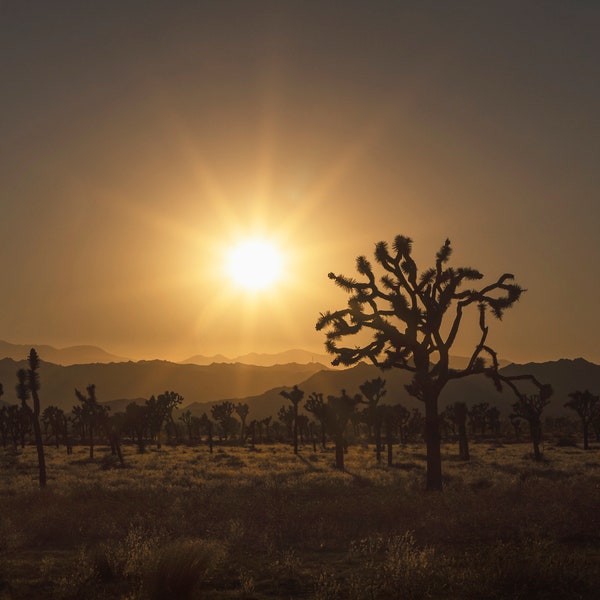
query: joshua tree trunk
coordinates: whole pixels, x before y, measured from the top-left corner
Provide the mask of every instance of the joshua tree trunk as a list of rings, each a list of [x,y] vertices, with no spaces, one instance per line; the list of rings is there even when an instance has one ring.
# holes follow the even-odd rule
[[[588,450],[589,448],[589,424],[587,420],[583,420],[583,440],[584,450]]]
[[[381,451],[382,447],[381,430],[381,423],[380,421],[375,424],[375,436],[376,456],[377,464],[381,463]]]
[[[530,430],[531,434],[534,451],[534,456],[536,461],[541,461],[542,457],[540,449],[541,433],[541,424],[532,422],[530,426]]]
[[[33,427],[38,458],[39,474],[39,483],[41,488],[46,487],[46,469],[42,435],[40,424],[36,414],[32,414]]]

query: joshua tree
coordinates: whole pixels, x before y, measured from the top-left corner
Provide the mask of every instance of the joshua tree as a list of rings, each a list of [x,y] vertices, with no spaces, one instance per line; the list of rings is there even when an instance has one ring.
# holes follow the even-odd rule
[[[89,453],[90,459],[94,459],[94,433],[102,426],[104,421],[108,416],[109,407],[100,405],[96,397],[95,388],[95,384],[91,384],[86,387],[87,396],[83,394],[77,389],[75,389],[75,394],[81,404],[83,419],[86,424],[89,438]]]
[[[322,314],[316,325],[317,330],[326,329],[326,350],[335,356],[333,364],[351,365],[365,359],[382,369],[399,368],[413,373],[412,383],[406,386],[408,392],[425,403],[425,438],[427,450],[427,490],[442,490],[441,443],[438,409],[438,397],[449,381],[469,376],[499,370],[496,354],[487,344],[488,329],[487,312],[499,319],[521,296],[523,289],[513,282],[513,275],[505,274],[492,283],[477,289],[460,289],[463,284],[482,279],[482,273],[472,268],[454,268],[447,266],[451,253],[450,240],[446,241],[437,254],[434,267],[419,274],[412,256],[412,240],[399,234],[395,239],[391,252],[386,242],[379,242],[375,249],[375,259],[385,273],[378,281],[369,261],[363,256],[358,257],[356,265],[363,282],[330,272],[329,278],[349,294],[348,308]],[[465,309],[471,306],[478,307],[480,335],[465,369],[450,368],[450,350],[456,339]],[[337,345],[340,339],[364,332],[372,333],[372,341],[361,347],[345,347]],[[491,360],[487,365],[483,356]]]
[[[293,412],[293,440],[294,454],[298,454],[298,405],[304,396],[304,392],[295,385],[294,385],[291,391],[283,390],[279,394],[292,402]]]
[[[146,450],[146,441],[150,436],[149,413],[147,405],[144,403],[143,405],[132,402],[126,406],[124,428],[136,443],[138,448],[138,453],[144,453]]]
[[[600,396],[595,396],[587,389],[583,392],[578,390],[569,394],[570,400],[566,402],[564,406],[573,410],[577,413],[581,420],[583,428],[583,441],[585,450],[589,449],[589,426],[595,414],[595,408],[600,400]]]
[[[313,392],[309,396],[305,403],[305,409],[316,417],[319,422],[321,430],[321,438],[322,448],[326,449],[326,439],[325,435],[326,425],[326,412],[325,405],[322,394]]]
[[[246,403],[237,402],[239,403],[235,407],[235,411],[239,418],[240,418],[241,424],[240,440],[242,445],[245,444],[246,438],[246,420],[249,413],[249,405]]]
[[[356,406],[361,400],[361,396],[357,394],[353,397],[348,396],[343,389],[340,396],[328,396],[328,401],[325,407],[327,429],[331,432],[335,445],[335,452],[336,468],[340,470],[344,470],[345,431],[351,416],[354,411]]]
[[[153,394],[150,399],[146,401],[148,423],[150,431],[151,438],[156,440],[157,449],[161,449],[161,443],[160,434],[165,424],[170,425],[177,437],[177,429],[174,423],[172,413],[182,402],[184,398],[177,393],[172,391],[166,391],[156,398]]]
[[[551,386],[545,385],[540,388],[540,393],[530,395],[519,393],[517,402],[512,406],[513,410],[511,417],[516,418],[520,418],[528,422],[534,450],[534,455],[536,462],[541,460],[540,444],[542,436],[541,421],[541,415],[544,409],[549,403],[549,399],[553,393]]]
[[[3,405],[4,406],[0,406],[0,434],[2,438],[2,443],[4,448],[6,447],[8,439],[9,428],[8,419],[8,410],[7,406]]]
[[[64,418],[65,416],[63,410],[55,406],[51,405],[45,408],[41,416],[41,421],[43,424],[47,438],[49,429],[49,435],[54,438],[56,448],[58,449],[62,438],[64,439],[65,432],[64,431]]]
[[[473,405],[467,413],[471,427],[471,432],[474,436],[479,428],[481,435],[485,434],[486,424],[486,417],[489,407],[489,403],[485,402],[481,402]]]
[[[40,381],[38,371],[40,360],[35,349],[32,348],[28,356],[28,370],[20,369],[17,374],[18,382],[16,387],[17,397],[21,400],[23,413],[28,415],[33,429],[38,458],[39,478],[39,484],[42,489],[46,486],[46,469],[42,433],[40,425],[40,401],[38,393],[40,388]],[[27,401],[31,395],[33,402],[33,409],[27,405]]]
[[[282,405],[278,411],[277,416],[278,420],[285,426],[287,434],[288,439],[293,439],[294,421],[294,414],[293,407],[288,405]]]
[[[207,438],[209,449],[210,454],[214,453],[213,452],[213,423],[207,415],[206,413],[203,413],[200,418],[200,423],[202,427],[206,430],[207,434]]]
[[[220,431],[220,435],[226,439],[227,439],[236,432],[238,425],[237,420],[232,416],[235,410],[235,405],[229,401],[223,401],[212,406],[211,411],[212,418],[219,424]]]
[[[367,424],[370,439],[373,430],[375,430],[377,459],[379,463],[380,457],[381,427],[381,421],[378,417],[377,405],[379,401],[387,392],[385,388],[386,381],[379,377],[365,382],[358,387],[367,401]]]

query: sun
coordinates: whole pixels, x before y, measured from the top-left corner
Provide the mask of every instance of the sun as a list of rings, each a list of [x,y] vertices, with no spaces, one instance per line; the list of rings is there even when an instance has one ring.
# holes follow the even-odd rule
[[[275,243],[265,239],[248,239],[238,243],[228,252],[226,260],[226,270],[233,283],[237,286],[248,291],[255,291],[264,290],[273,286],[280,278],[282,273],[283,259],[282,253]]]

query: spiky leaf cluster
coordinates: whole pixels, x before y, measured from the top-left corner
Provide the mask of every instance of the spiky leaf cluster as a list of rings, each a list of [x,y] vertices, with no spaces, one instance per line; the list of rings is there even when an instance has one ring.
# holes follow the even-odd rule
[[[347,308],[322,313],[316,325],[317,330],[326,330],[326,350],[334,356],[333,364],[352,365],[364,358],[383,369],[398,367],[428,376],[414,379],[410,392],[421,396],[423,387],[490,369],[498,369],[494,351],[486,345],[488,329],[486,319],[488,313],[500,319],[505,311],[518,301],[524,290],[506,273],[493,283],[477,288],[466,287],[484,277],[479,271],[470,267],[455,268],[448,265],[452,250],[450,240],[446,240],[436,255],[434,266],[420,272],[412,256],[412,240],[399,234],[390,247],[384,240],[376,244],[374,254],[376,267],[382,274],[376,275],[373,265],[363,256],[358,257],[356,265],[360,279],[330,273],[329,278],[349,295]],[[480,338],[473,351],[467,368],[459,371],[449,369],[449,351],[457,336],[464,309],[471,305],[478,307]],[[342,340],[364,332],[370,333],[370,341],[361,346],[351,347],[342,345]],[[484,355],[491,360],[491,365],[486,366]]]

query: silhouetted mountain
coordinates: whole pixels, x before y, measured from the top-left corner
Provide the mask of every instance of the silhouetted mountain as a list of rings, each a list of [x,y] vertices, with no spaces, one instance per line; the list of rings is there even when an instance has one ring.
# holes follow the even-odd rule
[[[14,344],[0,340],[0,357],[11,358],[18,361],[25,359],[28,355],[31,348],[34,347],[43,361],[65,366],[75,364],[122,362],[128,361],[129,359],[111,354],[98,347],[89,345],[82,345],[74,346],[58,349],[48,345],[38,345]]]
[[[293,364],[263,367],[235,364],[217,364],[208,366],[184,365],[156,360],[150,361],[62,366],[42,361],[39,371],[42,385],[40,396],[43,407],[52,404],[68,410],[76,403],[74,388],[84,391],[90,383],[96,384],[97,399],[102,402],[129,398],[145,398],[170,390],[176,391],[184,397],[184,405],[196,401],[207,401],[225,398],[240,398],[261,393],[279,385],[291,385],[308,377],[317,371],[324,369],[322,365],[314,363],[306,365]],[[15,392],[16,373],[19,368],[26,368],[28,363],[7,358],[0,360],[0,381],[4,386],[4,400],[10,403],[17,403]]]
[[[401,403],[410,408],[415,407],[423,408],[422,403],[408,395],[404,387],[411,379],[411,373],[395,369],[382,373],[374,366],[362,363],[348,369],[328,369],[319,363],[301,364],[293,363],[268,367],[239,364],[185,365],[156,360],[148,361],[101,364],[80,364],[63,366],[42,362],[40,369],[42,406],[53,404],[67,410],[76,404],[74,388],[84,391],[90,383],[96,384],[98,400],[110,404],[114,412],[123,410],[130,401],[140,401],[168,390],[176,391],[184,397],[182,408],[189,408],[200,415],[212,403],[224,400],[248,402],[251,407],[250,418],[260,418],[274,414],[287,401],[278,393],[297,384],[305,393],[305,399],[312,392],[322,393],[326,399],[328,395],[338,395],[343,388],[350,395],[359,393],[359,386],[366,381],[380,376],[386,380],[387,393],[381,402],[390,403]],[[507,375],[532,374],[541,382],[551,384],[555,392],[544,415],[574,414],[563,406],[572,390],[587,388],[595,394],[600,394],[600,366],[582,359],[562,360],[543,363],[511,364],[500,370]],[[456,401],[464,401],[469,405],[485,401],[498,406],[505,416],[516,399],[508,388],[502,393],[497,392],[490,380],[482,376],[475,376],[452,382],[446,386],[440,398],[440,409]],[[27,367],[26,360],[18,361],[8,358],[0,360],[0,381],[4,387],[3,402],[17,403],[15,389],[17,369]],[[523,387],[524,391],[535,393],[535,388]]]
[[[339,395],[343,388],[350,396],[360,392],[359,386],[367,380],[381,377],[386,380],[387,393],[380,402],[391,404],[400,403],[410,409],[417,408],[423,411],[423,403],[406,393],[405,385],[411,381],[412,376],[409,372],[398,369],[382,372],[372,365],[362,363],[345,370],[325,370],[317,372],[297,384],[305,393],[305,399],[313,392],[322,393],[325,399],[330,395]],[[577,389],[588,389],[595,394],[600,394],[600,366],[581,359],[563,360],[543,363],[529,363],[525,365],[510,364],[500,370],[505,375],[533,374],[541,383],[549,383],[553,386],[554,394],[549,405],[544,412],[544,416],[573,415],[572,411],[564,408],[569,393]],[[469,406],[481,402],[487,402],[498,407],[505,417],[512,411],[511,406],[516,400],[514,393],[507,387],[499,393],[489,378],[479,375],[449,382],[440,396],[440,412],[445,406],[461,400]],[[292,388],[287,386],[273,389],[258,395],[236,400],[246,402],[250,405],[250,418],[263,418],[275,414],[286,401],[280,394],[281,390]],[[195,403],[189,406],[193,413],[199,415],[210,408],[211,403]],[[521,385],[524,392],[535,393],[536,388],[522,381]]]
[[[331,355],[315,353],[300,349],[293,349],[283,352],[270,354],[266,353],[251,353],[235,357],[231,359],[226,357],[221,354],[209,357],[201,355],[195,355],[181,362],[184,364],[188,364],[209,365],[213,363],[239,363],[248,365],[263,366],[270,366],[287,364],[292,363],[305,364],[317,362],[330,367],[332,359]]]

